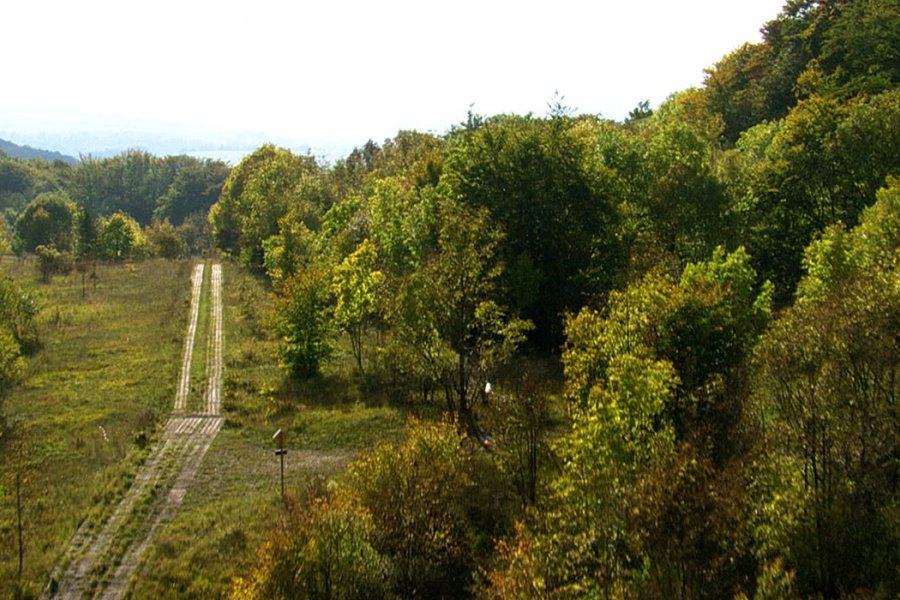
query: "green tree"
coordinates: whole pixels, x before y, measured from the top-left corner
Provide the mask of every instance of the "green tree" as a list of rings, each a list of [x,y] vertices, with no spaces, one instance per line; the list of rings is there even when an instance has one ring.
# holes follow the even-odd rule
[[[31,252],[38,246],[53,246],[61,251],[70,251],[74,249],[75,239],[75,221],[77,210],[75,205],[64,193],[48,193],[39,196],[29,203],[16,221],[16,231],[24,251]]]
[[[179,234],[186,245],[187,253],[192,256],[201,255],[205,256],[212,252],[214,246],[212,234],[207,213],[194,213],[187,216],[178,228]]]
[[[146,241],[139,225],[136,220],[121,212],[116,212],[108,218],[101,220],[98,238],[98,252],[101,257],[110,260],[125,260],[137,258],[143,255],[146,249]]]
[[[0,210],[11,223],[16,215],[20,214],[27,204],[41,194],[66,192],[70,189],[73,167],[60,161],[50,162],[37,159],[17,159],[0,154]]]
[[[19,161],[0,155],[0,210],[7,214],[20,212],[31,198],[35,178],[32,169],[23,161]]]
[[[293,211],[289,210],[287,214],[279,219],[278,233],[263,242],[264,254],[263,265],[269,278],[272,282],[274,287],[280,288],[286,280],[299,271],[313,265],[316,254],[316,236]]]
[[[373,191],[366,199],[363,209],[372,241],[376,244],[381,262],[386,270],[398,276],[419,268],[434,249],[434,234],[437,218],[436,194],[415,190],[399,177],[377,179],[373,185]]]
[[[750,542],[748,510],[744,500],[746,475],[738,459],[745,446],[738,428],[745,403],[744,363],[767,322],[770,286],[758,286],[747,254],[742,249],[730,254],[719,248],[709,260],[687,265],[679,282],[652,272],[620,291],[612,292],[604,312],[586,308],[566,320],[567,342],[563,358],[572,429],[555,444],[564,468],[552,485],[544,513],[536,519],[530,532],[521,532],[505,548],[527,548],[532,556],[508,553],[517,562],[503,565],[488,578],[508,586],[517,569],[525,566],[537,573],[547,594],[630,595],[637,597],[723,597],[733,595],[751,581],[755,568]]]
[[[409,276],[402,284],[389,318],[401,340],[415,352],[426,357],[427,376],[442,386],[449,410],[458,420],[460,426],[477,433],[474,404],[481,395],[489,376],[509,359],[516,348],[522,343],[531,323],[510,315],[509,311],[498,302],[498,281],[503,269],[496,256],[501,236],[492,226],[487,209],[472,209],[448,199],[439,206],[438,250],[423,267]]]
[[[548,347],[558,346],[562,333],[561,315],[567,310],[577,310],[591,298],[605,293],[613,286],[615,274],[624,262],[625,255],[618,243],[618,191],[614,172],[597,159],[594,153],[595,119],[556,115],[548,119],[502,116],[482,121],[472,119],[471,126],[451,132],[442,179],[458,197],[471,206],[487,208],[494,224],[507,235],[497,252],[508,267],[502,283],[513,292],[511,300],[514,309],[535,323],[537,340]]]
[[[542,481],[551,455],[549,444],[552,405],[551,388],[547,383],[550,374],[538,365],[525,363],[521,369],[521,373],[508,385],[509,389],[494,390],[492,384],[486,408],[485,430],[489,432],[488,445],[500,466],[513,486],[523,506],[533,506],[537,504],[539,491],[546,487]]]
[[[19,161],[13,160],[4,155],[0,157],[0,193],[4,194],[21,193],[27,191],[31,186],[31,172],[27,165]]]
[[[5,218],[0,217],[0,256],[8,254],[12,248],[9,232],[9,228],[5,219]]]
[[[318,375],[323,362],[333,351],[330,343],[331,331],[331,322],[328,310],[330,272],[310,268],[299,271],[285,282],[276,300],[275,313],[275,328],[282,341],[280,353],[283,363],[293,377],[302,379]]]
[[[321,216],[333,201],[327,183],[314,159],[310,156],[297,156],[286,150],[266,144],[244,159],[232,171],[224,185],[218,201],[210,210],[212,232],[218,246],[226,251],[239,254],[243,264],[257,268],[263,266],[264,252],[263,242],[278,234],[279,220],[292,209],[309,229],[317,230]]]
[[[71,253],[67,252],[61,252],[53,246],[42,246],[37,247],[34,251],[37,258],[38,268],[42,281],[46,283],[50,280],[50,276],[54,274],[68,274],[74,267],[74,259]]]
[[[779,319],[763,340],[758,357],[757,412],[765,428],[765,461],[783,466],[769,469],[768,490],[760,504],[785,505],[766,525],[763,539],[772,547],[780,542],[786,559],[797,566],[797,586],[802,593],[819,593],[829,597],[866,589],[887,597],[898,594],[900,583],[893,565],[897,564],[898,531],[890,516],[898,507],[895,488],[898,422],[894,400],[898,391],[895,377],[900,361],[895,339],[900,310],[898,268],[900,189],[895,182],[878,194],[878,201],[864,212],[860,225],[848,232],[834,227],[806,251],[806,274],[798,289],[798,302]],[[784,536],[773,540],[771,531]]]
[[[98,236],[98,223],[96,218],[87,208],[82,208],[78,213],[76,217],[78,237],[78,242],[76,252],[78,258],[83,260],[95,258],[97,254]]]
[[[374,536],[372,516],[346,491],[340,490],[325,497],[313,498],[306,504],[292,504],[277,530],[272,531],[259,550],[257,563],[250,575],[237,581],[232,594],[233,600],[316,598],[328,600],[361,600],[384,597],[386,593],[384,579],[387,573],[388,562],[371,546]]]
[[[539,547],[545,585],[551,593],[566,595],[581,590],[589,594],[601,595],[614,589],[616,582],[625,575],[630,559],[625,551],[628,533],[625,525],[626,493],[638,475],[658,455],[671,453],[674,436],[672,425],[662,418],[666,407],[673,397],[677,376],[670,363],[623,353],[613,358],[607,367],[605,381],[592,387],[585,404],[575,415],[571,432],[558,442],[557,450],[563,461],[562,473],[553,485],[547,511],[538,529]]]
[[[188,216],[195,213],[207,213],[212,205],[217,201],[230,170],[226,164],[220,161],[192,159],[188,157],[169,157],[168,161],[179,159],[174,168],[175,173],[164,194],[158,198],[153,215],[157,221],[168,220],[175,226],[181,225]]]
[[[900,81],[900,19],[900,4],[895,0],[869,0],[861,2],[837,3],[837,14],[824,34],[818,62],[826,74],[828,87],[841,97],[848,97],[863,94],[871,95],[895,88]]]
[[[651,117],[654,111],[650,108],[650,104],[649,100],[644,100],[639,102],[635,108],[630,111],[629,110],[628,121],[631,122],[637,121]]]
[[[370,166],[372,179],[380,179],[393,177],[402,178],[408,187],[418,189],[436,185],[440,177],[443,166],[442,152],[443,148],[442,140],[432,134],[402,129],[394,138],[386,140],[380,149],[376,151],[368,145],[362,150],[369,155],[364,159]]]
[[[23,290],[12,280],[4,277],[0,281],[0,437],[2,437],[3,418],[2,407],[2,400],[19,381],[24,373],[25,365],[24,355],[35,350],[38,344],[37,322],[37,306],[32,296]]]
[[[25,363],[20,345],[10,332],[3,328],[0,331],[0,399],[7,394],[11,387],[17,383],[24,372]]]
[[[333,314],[336,325],[350,337],[352,351],[360,373],[364,374],[364,341],[368,323],[376,313],[378,288],[385,277],[376,269],[377,253],[375,245],[368,240],[364,240],[360,246],[339,265],[335,267],[332,287],[336,300]]]
[[[129,150],[112,159],[111,190],[115,195],[111,208],[129,215],[140,225],[150,224],[158,198],[165,192],[165,182],[158,168],[158,160],[152,154],[139,150]]]
[[[751,204],[748,208],[750,238],[748,242],[758,270],[774,281],[783,301],[789,298],[801,277],[803,249],[828,226],[840,222],[851,227],[857,223],[862,209],[875,201],[875,192],[900,166],[897,155],[885,150],[900,141],[900,92],[890,92],[842,105],[833,100],[815,97],[803,101],[787,116],[764,151],[765,158],[755,173],[749,192]]]
[[[73,196],[79,204],[95,214],[106,216],[118,211],[129,215],[142,225],[150,224],[158,198],[165,193],[168,174],[161,167],[159,159],[142,150],[132,149],[114,157],[102,159],[83,157],[76,170],[72,190]]]
[[[13,337],[26,354],[37,349],[39,342],[37,323],[38,304],[34,296],[30,293],[21,289],[11,278],[5,277],[0,280],[0,326],[4,327]]]
[[[410,419],[404,440],[393,444],[382,444],[353,463],[349,469],[350,483],[363,505],[371,514],[374,527],[373,546],[390,561],[389,587],[400,597],[450,597],[471,584],[477,561],[482,555],[477,544],[478,536],[492,536],[508,524],[508,506],[497,483],[497,472],[482,452],[474,453],[461,446],[459,435],[451,424],[422,422]]]
[[[669,410],[680,436],[693,439],[694,443],[710,449],[712,458],[721,466],[743,447],[736,429],[741,421],[747,388],[747,375],[745,364],[769,320],[773,290],[770,283],[757,284],[757,275],[750,265],[749,255],[741,248],[730,254],[718,247],[709,260],[686,266],[679,283],[680,293],[671,298],[666,312],[657,325],[656,352],[672,362],[681,380],[676,402]]]
[[[153,256],[157,256],[162,258],[175,259],[179,258],[185,255],[187,250],[186,246],[177,228],[171,224],[167,219],[162,221],[156,221],[144,230],[144,235],[147,240],[149,253]]]
[[[725,56],[706,72],[704,89],[710,108],[721,115],[725,124],[724,134],[729,141],[736,141],[741,132],[767,119],[783,117],[793,102],[793,95],[790,88],[783,90],[785,84],[791,85],[792,81],[779,81],[774,77],[777,73],[772,64],[775,54],[771,44],[745,44]]]
[[[643,165],[646,170],[644,192],[633,201],[642,219],[649,224],[654,236],[665,251],[673,254],[683,261],[696,261],[708,256],[716,245],[725,241],[723,233],[730,226],[726,219],[726,196],[713,171],[712,166],[717,150],[705,137],[706,129],[717,126],[716,120],[704,112],[695,118],[686,106],[687,98],[677,97],[661,107],[646,128],[648,139],[644,148]],[[711,123],[703,122],[709,118]]]
[[[900,42],[897,32],[897,0],[869,0],[858,2],[846,2],[838,0],[793,0],[786,3],[781,13],[762,27],[764,41],[760,44],[747,44],[725,56],[708,71],[703,93],[710,108],[724,118],[726,139],[734,143],[741,132],[763,121],[781,119],[801,100],[814,96],[843,100],[862,95],[874,95],[896,87],[900,73],[897,67]]]

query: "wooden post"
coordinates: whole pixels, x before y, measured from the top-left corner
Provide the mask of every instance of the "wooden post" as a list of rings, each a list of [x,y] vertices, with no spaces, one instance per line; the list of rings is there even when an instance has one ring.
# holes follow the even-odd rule
[[[284,473],[284,457],[287,451],[285,448],[285,435],[284,430],[280,429],[272,436],[276,446],[276,449],[274,453],[280,457],[280,480],[282,501],[285,502]]]
[[[21,466],[17,469],[16,476],[16,499],[17,521],[18,547],[18,570],[17,572],[20,585],[22,579],[24,563],[23,527],[22,520],[21,487]]]

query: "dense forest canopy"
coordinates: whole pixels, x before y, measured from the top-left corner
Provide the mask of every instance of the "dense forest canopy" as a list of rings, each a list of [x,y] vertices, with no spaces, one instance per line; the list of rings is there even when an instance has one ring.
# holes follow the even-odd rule
[[[703,87],[679,92],[655,110],[640,104],[624,124],[573,113],[557,102],[546,117],[472,114],[442,137],[405,131],[382,146],[370,142],[332,167],[305,162],[288,176],[282,150],[264,148],[241,164],[226,187],[231,194],[212,210],[216,241],[270,277],[277,293],[278,332],[286,342],[282,359],[295,377],[309,377],[328,359],[337,335],[351,338],[359,374],[391,384],[396,395],[443,404],[460,432],[498,435],[494,452],[509,490],[517,490],[524,512],[497,501],[493,517],[511,532],[491,553],[465,540],[480,530],[465,499],[446,498],[458,513],[426,516],[454,540],[442,551],[430,548],[427,530],[414,543],[433,559],[410,565],[393,515],[383,514],[384,504],[410,511],[430,469],[452,468],[421,448],[408,472],[399,466],[383,484],[371,473],[299,512],[317,528],[336,518],[355,526],[365,555],[316,553],[301,560],[267,554],[237,597],[278,597],[281,568],[302,578],[294,587],[313,597],[322,583],[311,570],[328,560],[361,561],[344,582],[348,596],[373,594],[371,582],[388,577],[376,594],[443,595],[461,567],[480,594],[493,597],[697,597],[894,596],[897,592],[900,427],[896,404],[898,363],[897,205],[900,135],[898,2],[874,0],[865,2],[792,2],[764,28],[764,42],[739,48],[711,68]],[[561,346],[569,429],[549,444],[547,414],[518,383],[523,352],[553,353]],[[311,544],[335,533],[317,529],[274,540],[276,544]],[[410,440],[392,451],[407,457],[427,428],[414,424]],[[491,380],[512,399],[487,400]],[[485,478],[487,465],[465,466],[471,478]],[[383,459],[376,453],[359,464],[364,472]],[[257,190],[274,185],[278,191],[262,199]],[[410,491],[399,496],[379,484]]]
[[[338,484],[292,507],[287,529],[269,536],[254,570],[235,585],[235,598],[329,597],[658,598],[896,597],[900,592],[900,416],[897,403],[900,360],[900,2],[896,0],[792,0],[763,29],[763,42],[740,46],[709,69],[703,86],[676,93],[654,110],[642,102],[623,123],[574,113],[557,100],[546,115],[471,115],[442,135],[404,131],[380,144],[369,141],[333,165],[266,144],[231,169],[219,162],[131,153],[70,165],[0,158],[0,201],[12,247],[64,265],[59,253],[116,260],[154,253],[170,257],[207,250],[205,227],[216,248],[267,279],[275,300],[267,329],[280,340],[286,378],[311,380],[347,345],[357,374],[352,383],[414,406],[439,407],[448,422],[410,419],[406,438],[362,455]],[[9,282],[0,337],[0,388],[9,389],[31,335],[28,299]]]

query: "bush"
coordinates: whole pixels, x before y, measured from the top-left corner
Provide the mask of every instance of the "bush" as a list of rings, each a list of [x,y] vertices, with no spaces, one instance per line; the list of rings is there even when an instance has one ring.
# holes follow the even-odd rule
[[[145,236],[148,242],[150,254],[161,258],[172,259],[182,258],[187,253],[187,247],[180,234],[179,230],[166,220],[155,222],[145,230]]]
[[[312,499],[307,505],[295,504],[290,507],[282,527],[272,532],[260,549],[258,563],[249,577],[237,580],[232,598],[236,600],[298,598],[361,599],[375,599],[385,596],[384,583],[387,566],[386,560],[376,552],[371,543],[372,523],[371,516],[348,494],[338,491],[332,495]]]
[[[490,544],[480,545],[481,540],[488,539],[509,523],[508,498],[502,493],[498,475],[487,455],[479,449],[471,450],[461,446],[460,438],[453,426],[445,423],[428,423],[410,419],[406,440],[396,444],[384,444],[350,466],[352,486],[374,521],[374,547],[391,560],[391,586],[400,597],[452,597],[472,584],[474,568],[482,556],[491,550]]]
[[[71,252],[57,250],[53,245],[40,245],[34,249],[37,260],[37,265],[42,281],[47,282],[52,274],[60,274],[64,275],[70,273],[74,267],[74,257]]]

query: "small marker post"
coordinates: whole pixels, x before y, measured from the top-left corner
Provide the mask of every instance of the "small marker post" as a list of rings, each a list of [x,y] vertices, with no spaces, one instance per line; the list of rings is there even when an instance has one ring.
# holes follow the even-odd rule
[[[284,456],[286,455],[287,451],[285,447],[285,434],[283,430],[279,428],[273,436],[276,448],[274,454],[280,457],[280,474],[281,492],[282,500],[285,501],[284,476]]]

